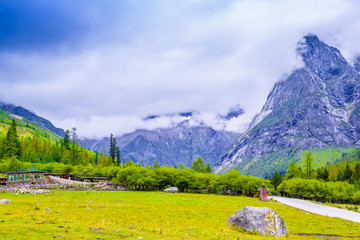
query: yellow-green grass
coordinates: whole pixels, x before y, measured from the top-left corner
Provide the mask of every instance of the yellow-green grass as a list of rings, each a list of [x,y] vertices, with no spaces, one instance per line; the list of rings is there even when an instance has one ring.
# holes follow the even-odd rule
[[[276,238],[246,233],[232,229],[225,221],[238,210],[246,206],[265,207],[270,207],[282,216],[291,234],[285,239],[316,239],[316,236],[298,236],[297,233],[316,234],[339,235],[346,239],[360,239],[360,224],[336,218],[332,218],[311,214],[274,202],[262,202],[257,199],[244,197],[198,194],[151,192],[123,192],[79,191],[55,191],[49,195],[15,195],[8,193],[0,193],[0,199],[6,198],[11,200],[12,204],[0,205],[0,239],[52,239],[56,238],[63,239],[274,239]]]

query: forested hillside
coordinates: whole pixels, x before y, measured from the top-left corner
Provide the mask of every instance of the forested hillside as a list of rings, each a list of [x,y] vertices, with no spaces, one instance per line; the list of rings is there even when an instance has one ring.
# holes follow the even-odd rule
[[[35,123],[23,118],[12,116],[0,110],[0,171],[27,170],[31,168],[40,168],[35,166],[36,164],[57,163],[61,165],[84,165],[106,162],[106,157],[102,155],[98,156],[93,152],[79,146],[75,128],[67,132],[65,137],[61,138],[47,129]]]

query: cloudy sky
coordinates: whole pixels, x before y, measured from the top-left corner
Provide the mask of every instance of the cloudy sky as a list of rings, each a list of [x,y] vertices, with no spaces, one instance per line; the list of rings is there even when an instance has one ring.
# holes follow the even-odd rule
[[[219,129],[243,130],[255,114],[260,111],[274,83],[282,76],[290,73],[300,62],[295,53],[296,44],[306,33],[313,33],[328,44],[339,48],[349,61],[360,51],[360,1],[320,0],[285,1],[259,0],[240,1],[204,0],[101,0],[54,1],[46,0],[0,0],[0,100],[25,107],[50,120],[57,126],[66,129],[77,126],[79,135],[86,137],[103,137],[113,133],[118,135],[140,128],[164,127],[180,120],[173,116],[154,121],[144,121],[145,116],[192,111],[197,111],[196,117],[205,123]],[[245,112],[240,118],[225,122],[215,116],[225,114],[232,106],[241,105]]]

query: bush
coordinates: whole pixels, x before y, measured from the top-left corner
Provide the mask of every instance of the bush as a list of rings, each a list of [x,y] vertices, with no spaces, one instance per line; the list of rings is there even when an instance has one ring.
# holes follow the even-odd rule
[[[360,190],[358,191],[357,191],[353,194],[352,199],[354,203],[359,204],[360,204]]]

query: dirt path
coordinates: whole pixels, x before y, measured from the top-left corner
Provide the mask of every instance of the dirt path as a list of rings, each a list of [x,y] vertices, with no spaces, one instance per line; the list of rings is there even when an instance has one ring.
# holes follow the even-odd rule
[[[282,197],[272,196],[268,197],[273,199],[286,205],[290,206],[309,212],[321,215],[323,215],[331,217],[338,217],[347,220],[353,221],[359,223],[360,223],[360,213],[328,206],[325,206],[307,201],[299,199]]]

